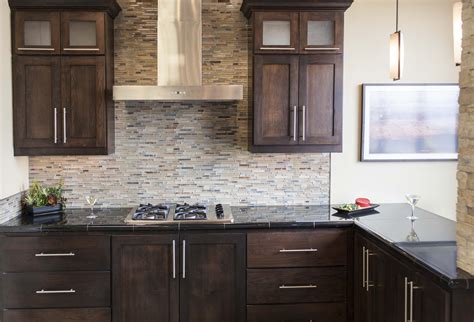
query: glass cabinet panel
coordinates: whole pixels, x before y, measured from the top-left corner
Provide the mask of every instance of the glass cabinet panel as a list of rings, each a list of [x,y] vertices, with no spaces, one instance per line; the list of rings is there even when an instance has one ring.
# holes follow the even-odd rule
[[[297,52],[298,38],[298,18],[299,14],[296,12],[256,12],[254,20],[254,51],[257,53],[282,53],[286,52],[290,53]]]
[[[342,53],[343,39],[343,12],[302,12],[300,15],[300,52],[302,53],[311,54],[316,52],[323,53]]]
[[[97,30],[95,21],[69,21],[69,42],[70,46],[97,46]]]
[[[263,46],[291,46],[291,25],[290,21],[263,21]]]
[[[69,12],[61,12],[61,46],[63,54],[72,55],[101,55],[105,54],[105,14],[101,12],[88,12],[73,11]]]
[[[308,34],[307,45],[312,46],[330,46],[334,45],[335,41],[335,21],[308,21],[307,26],[308,30]]]
[[[24,11],[20,10],[13,13],[14,28],[13,33],[14,43],[14,53],[21,55],[50,55],[59,54],[60,32],[60,16],[58,12],[30,11]]]
[[[28,47],[33,46],[40,46],[51,47],[52,44],[51,39],[51,23],[48,21],[24,21],[24,45]]]

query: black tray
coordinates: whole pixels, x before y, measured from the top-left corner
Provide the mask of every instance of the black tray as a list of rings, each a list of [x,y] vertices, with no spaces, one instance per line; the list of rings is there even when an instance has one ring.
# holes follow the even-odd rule
[[[376,208],[380,206],[379,204],[373,204],[369,207],[362,208],[355,210],[347,210],[336,207],[332,207],[332,208],[340,213],[351,215],[355,214],[359,214],[368,212],[372,211]]]

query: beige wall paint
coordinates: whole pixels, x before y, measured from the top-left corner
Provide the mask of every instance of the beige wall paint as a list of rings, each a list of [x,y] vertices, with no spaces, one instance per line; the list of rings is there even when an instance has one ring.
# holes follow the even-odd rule
[[[415,193],[422,195],[420,206],[452,219],[456,218],[456,197],[457,193],[456,170],[457,162],[359,163],[360,136],[361,83],[391,83],[389,76],[389,35],[395,30],[395,0],[355,0],[353,6],[347,11],[345,30],[344,109],[344,153],[332,155],[331,174],[331,202],[336,203],[349,202],[360,196],[365,196],[376,202],[405,202],[404,194]],[[452,0],[400,0],[400,28],[405,33],[406,56],[404,83],[457,83],[459,70],[455,67],[452,46]]]
[[[0,0],[0,45],[0,83],[0,177],[0,199],[13,195],[27,188],[28,184],[28,158],[24,157],[13,157],[13,136],[12,113],[12,92],[10,30],[10,11],[7,0]]]

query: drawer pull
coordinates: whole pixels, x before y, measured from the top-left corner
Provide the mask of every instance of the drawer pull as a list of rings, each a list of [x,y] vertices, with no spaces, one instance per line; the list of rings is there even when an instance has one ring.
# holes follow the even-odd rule
[[[290,253],[307,252],[316,252],[319,250],[317,249],[310,248],[308,249],[282,249],[278,252],[283,253]]]
[[[76,290],[72,289],[66,290],[47,290],[41,289],[43,290],[36,291],[36,294],[72,294],[76,293]]]
[[[279,289],[313,289],[317,288],[317,285],[314,285],[311,284],[307,285],[281,285],[280,284]]]
[[[308,51],[333,51],[340,50],[340,48],[338,47],[333,48],[323,47],[306,47],[305,50]]]
[[[55,51],[55,48],[43,47],[24,47],[22,48],[17,48],[17,50],[22,51]]]
[[[63,48],[64,51],[100,51],[100,49],[98,48]]]
[[[295,48],[287,47],[288,48],[282,47],[260,47],[260,50],[278,51],[292,51],[296,50]]]
[[[35,254],[35,257],[71,257],[75,256],[75,253],[71,252],[67,253],[41,253]]]

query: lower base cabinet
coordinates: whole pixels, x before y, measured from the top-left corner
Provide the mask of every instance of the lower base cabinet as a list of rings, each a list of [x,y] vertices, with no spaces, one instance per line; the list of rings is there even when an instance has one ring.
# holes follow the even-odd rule
[[[274,305],[249,305],[247,308],[247,322],[318,322],[347,322],[346,311],[346,305],[343,303],[326,303],[316,304],[312,303],[310,304],[296,304]]]
[[[113,322],[119,322],[236,322],[245,322],[245,234],[233,233],[186,233],[179,234],[144,236],[118,236],[112,238],[113,292]]]
[[[31,309],[9,310],[4,310],[4,322],[75,322],[79,321],[94,322],[111,322],[111,313],[109,308],[82,308],[80,309]]]

